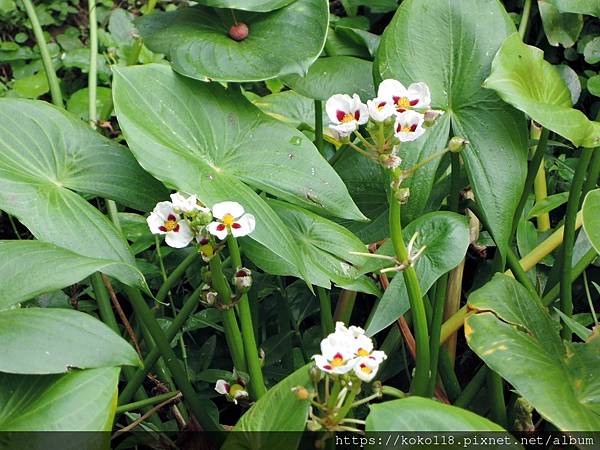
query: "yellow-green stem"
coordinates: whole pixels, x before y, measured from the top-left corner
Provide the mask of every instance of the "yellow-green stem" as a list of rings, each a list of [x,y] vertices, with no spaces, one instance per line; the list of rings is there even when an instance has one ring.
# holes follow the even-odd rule
[[[544,158],[542,157],[537,173],[534,180],[534,192],[536,205],[547,197],[547,188]],[[550,220],[549,213],[545,212],[537,216],[537,225],[538,231],[543,232],[550,229]],[[531,138],[539,141],[543,130],[532,121],[530,128],[530,134]]]

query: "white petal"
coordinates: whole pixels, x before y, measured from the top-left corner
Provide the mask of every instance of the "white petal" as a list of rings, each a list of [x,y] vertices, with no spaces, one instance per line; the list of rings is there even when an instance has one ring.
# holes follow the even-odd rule
[[[368,101],[369,117],[375,121],[382,122],[391,117],[396,113],[395,107],[391,101],[378,98]],[[380,107],[381,103],[384,105]]]
[[[160,231],[160,227],[164,226],[165,220],[158,214],[154,212],[153,211],[147,219],[147,223],[152,234],[164,234],[167,233],[161,230]]]
[[[337,111],[343,111],[345,114],[351,111],[352,98],[345,94],[335,94],[328,99],[326,103],[326,111],[328,116],[331,123],[335,124],[339,124],[340,122],[337,117]]]
[[[224,395],[228,394],[230,386],[229,385],[225,380],[221,379],[220,379],[216,382],[214,390],[220,394]]]
[[[364,336],[365,332],[361,327],[355,326],[350,326],[348,330],[348,331],[353,337],[358,338],[358,337],[363,336],[365,337],[370,340],[371,339],[365,336]]]
[[[377,364],[379,364],[388,358],[384,351],[376,350],[377,351],[372,351],[368,358],[372,360]]]
[[[364,335],[360,335],[354,339],[355,350],[355,354],[360,350],[361,350],[370,354],[371,353],[373,349],[373,345],[372,340],[368,337]]]
[[[345,364],[340,366],[334,367],[331,371],[332,373],[339,374],[344,374],[350,372],[355,366],[354,360],[350,360]]]
[[[430,91],[426,83],[422,82],[418,82],[410,85],[407,90],[407,97],[411,100],[419,100],[417,104],[413,106],[416,108],[424,108],[429,107],[431,102],[431,98]]]
[[[219,239],[222,240],[226,238],[228,234],[228,231],[226,227],[225,227],[221,230],[218,229],[220,225],[223,225],[219,222],[214,221],[209,224],[208,224],[206,228],[209,233],[215,236]]]
[[[235,218],[241,217],[245,211],[242,205],[236,202],[232,201],[226,201],[224,202],[216,203],[212,209],[213,216],[216,218],[221,219],[227,214],[231,215]]]
[[[337,321],[335,327],[335,333],[338,334],[346,334],[350,331],[348,329],[342,321]]]
[[[166,236],[165,241],[168,245],[174,248],[182,248],[187,246],[193,239],[193,235],[192,231],[186,221],[181,221],[178,223],[179,227],[178,231],[173,231],[167,232]]]
[[[347,136],[358,128],[358,125],[356,121],[350,121],[352,122],[348,122],[337,125],[332,125],[329,127],[342,135]]]
[[[369,113],[368,108],[365,104],[361,103],[358,107],[359,114],[358,125],[362,125],[368,122],[369,118]]]
[[[244,390],[237,390],[234,395],[234,399],[236,400],[242,398],[248,398],[248,392]]]
[[[192,195],[188,197],[185,196],[179,192],[170,195],[174,208],[180,211],[188,213],[200,208],[197,205],[197,199],[196,195]]]
[[[400,97],[406,96],[406,89],[403,84],[396,80],[392,79],[386,79],[380,83],[377,96],[379,98],[391,99],[395,96]]]
[[[159,202],[155,207],[153,211],[153,213],[159,215],[162,219],[166,221],[168,216],[171,215],[176,215],[178,219],[179,218],[175,211],[174,210],[172,202],[164,201],[163,202]]]
[[[355,373],[358,378],[365,382],[369,382],[373,380],[377,373],[378,369],[378,364],[371,364],[366,361],[362,360],[356,363],[353,368]]]
[[[247,235],[253,232],[255,228],[255,218],[252,214],[246,213],[235,222],[235,224],[239,224],[240,228],[231,227],[231,232],[234,237],[239,237]]]

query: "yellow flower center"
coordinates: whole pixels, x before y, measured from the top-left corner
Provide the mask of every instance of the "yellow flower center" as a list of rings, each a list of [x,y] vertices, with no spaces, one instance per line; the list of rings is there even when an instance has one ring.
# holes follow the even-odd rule
[[[336,355],[330,363],[333,367],[338,367],[343,365],[344,363],[343,357],[342,356]]]
[[[410,103],[409,99],[406,97],[402,97],[397,100],[397,106],[403,108],[407,108],[411,106]]]
[[[178,225],[176,220],[172,219],[168,219],[164,224],[164,228],[165,228],[167,232],[173,231],[177,226]]]
[[[341,121],[342,123],[346,123],[354,121],[355,119],[354,115],[351,113],[346,113],[343,117]]]
[[[412,131],[411,126],[407,125],[405,125],[400,128],[401,133],[402,132],[410,132]]]
[[[362,348],[361,348],[357,351],[357,355],[361,357],[365,357],[369,355],[369,352],[366,350]]]
[[[232,227],[230,226],[235,222],[235,218],[230,214],[227,214],[223,217],[222,222],[222,223],[228,227]]]
[[[372,373],[372,369],[368,367],[369,366],[363,364],[363,365],[360,366],[361,371],[367,374],[368,374]]]

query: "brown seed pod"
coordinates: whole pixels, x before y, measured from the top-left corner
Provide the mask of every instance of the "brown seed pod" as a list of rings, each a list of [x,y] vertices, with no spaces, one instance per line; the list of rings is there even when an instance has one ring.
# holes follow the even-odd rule
[[[231,26],[228,33],[229,37],[236,41],[243,41],[248,37],[249,33],[249,29],[247,25],[243,22],[239,22]]]

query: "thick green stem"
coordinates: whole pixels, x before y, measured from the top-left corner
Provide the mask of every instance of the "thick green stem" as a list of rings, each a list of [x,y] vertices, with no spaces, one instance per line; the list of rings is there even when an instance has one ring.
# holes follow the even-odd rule
[[[262,372],[261,365],[258,354],[258,347],[256,342],[248,296],[245,293],[241,295],[238,306],[243,339],[244,348],[248,370],[250,378],[250,388],[257,400],[266,393],[266,389]],[[227,241],[232,262],[235,270],[243,267],[240,250],[236,238],[228,234]]]
[[[88,0],[89,28],[89,43],[90,55],[88,79],[88,106],[90,127],[96,129],[97,113],[97,108],[96,104],[97,94],[97,65],[98,47],[97,28],[96,5],[96,0]]]
[[[569,192],[564,228],[564,235],[562,249],[560,299],[561,297],[561,309],[564,314],[571,316],[573,312],[572,293],[572,283],[571,276],[573,252],[576,232],[576,217],[579,204],[579,200],[587,171],[588,166],[593,153],[592,149],[584,149],[579,157],[574,175]],[[570,340],[572,334],[569,328],[565,327],[562,331],[563,338]]]
[[[211,272],[212,286],[219,296],[223,305],[228,306],[223,312],[223,321],[226,340],[233,362],[235,368],[243,372],[247,372],[247,368],[243,341],[231,299],[231,291],[228,283],[223,273],[221,260],[219,254],[215,254],[209,261]]]
[[[547,185],[544,158],[542,157],[534,182],[534,192],[536,204],[547,198]],[[545,212],[537,216],[536,223],[537,221],[537,229],[541,232],[549,230],[551,226],[550,221],[549,213]],[[530,135],[532,139],[540,140],[542,130],[541,127],[532,121],[530,127]]]
[[[34,7],[31,0],[23,0],[24,5],[29,19],[31,23],[35,38],[39,48],[45,73],[47,78],[51,94],[53,104],[60,108],[64,107],[62,95],[58,78],[55,71],[45,38]]]
[[[315,145],[320,153],[323,154],[324,149],[323,132],[323,116],[322,101],[318,100],[314,100],[315,116]]]
[[[349,326],[351,317],[354,307],[357,295],[357,292],[343,289],[340,293],[337,303],[334,315],[334,322],[340,321]]]
[[[184,258],[184,259],[171,273],[166,279],[160,288],[156,296],[156,300],[161,303],[164,302],[169,292],[178,281],[182,278],[186,271],[198,257],[200,255],[195,251]]]
[[[332,316],[331,301],[330,297],[326,289],[317,285],[317,291],[320,303],[320,315],[322,332],[322,336],[325,337],[334,330],[334,325]]]
[[[525,0],[524,6],[518,31],[522,40],[525,42],[527,33],[530,16],[531,14],[532,0]]]
[[[470,381],[465,387],[460,395],[453,404],[459,407],[466,408],[476,395],[483,386],[486,380],[487,376],[489,370],[485,363],[477,372]]]
[[[414,267],[410,263],[403,272],[412,313],[416,348],[416,362],[415,375],[412,380],[411,391],[414,395],[425,396],[427,391],[430,373],[430,363],[429,340],[426,313],[421,290]],[[389,200],[389,217],[391,238],[396,256],[400,263],[408,263],[410,259],[404,240],[402,232],[400,202],[395,196],[396,190],[392,189]],[[392,184],[398,183],[399,171],[394,171]]]
[[[589,164],[588,175],[585,182],[583,187],[580,199],[580,206],[588,192],[597,187],[597,183],[600,176],[600,147],[596,147],[593,151],[591,162]]]
[[[441,347],[439,351],[438,364],[438,369],[448,398],[452,403],[461,393],[461,387],[453,367],[454,362],[450,355],[450,353],[446,347]],[[443,343],[440,335],[440,345]]]
[[[517,256],[512,249],[513,248],[507,247],[507,264],[517,280],[535,297],[539,297],[538,293],[528,277],[521,264]]]
[[[151,335],[174,379],[176,385],[183,394],[184,402],[192,412],[202,427],[204,431],[217,431],[222,429],[219,424],[208,411],[202,401],[198,396],[189,380],[181,363],[177,358],[173,350],[170,346],[170,342],[151,312],[146,302],[139,291],[130,287],[126,286],[125,291],[136,314],[142,325],[146,327]]]
[[[524,185],[523,191],[521,196],[514,216],[513,217],[512,235],[514,235],[528,197],[531,191],[541,163],[546,150],[549,132],[545,127],[541,132],[540,137],[533,156],[529,164],[527,175]]]
[[[460,160],[460,155],[457,153],[451,153],[451,185],[449,198],[448,203],[449,210],[457,212],[460,198],[460,171],[461,167]]]
[[[144,360],[144,364],[142,369],[138,369],[128,383],[119,396],[119,404],[123,404],[129,401],[136,390],[142,383],[147,373],[152,370],[154,365],[161,355],[158,347],[153,347],[147,354]],[[201,297],[202,292],[202,288],[200,287],[189,296],[165,333],[166,338],[170,341],[175,337],[177,333],[185,324],[189,316],[193,313],[197,306]]]
[[[446,290],[448,278],[447,273],[438,280],[435,295],[431,325],[429,344],[431,358],[430,367],[431,372],[428,386],[427,395],[428,397],[432,397],[437,383],[438,367],[438,358],[441,344],[440,343],[440,338],[441,326],[443,319],[446,294]]]
[[[489,398],[491,402],[491,419],[498,424],[505,428],[507,427],[507,417],[503,389],[503,379],[495,372],[489,371],[487,375],[487,385],[489,393]]]
[[[598,254],[594,248],[592,248],[573,266],[571,273],[571,282],[574,282],[593,261],[597,258]],[[546,306],[550,305],[553,302],[559,297],[560,293],[560,283],[556,283],[542,298],[542,303]]]
[[[357,394],[361,391],[361,382],[353,382],[352,388],[344,401],[344,403],[336,415],[336,422],[340,423],[339,422],[344,419],[352,407]]]
[[[122,405],[116,408],[116,414],[118,414],[134,410],[140,409],[157,404],[174,397],[180,393],[178,392],[168,392],[160,395],[135,402]]]

